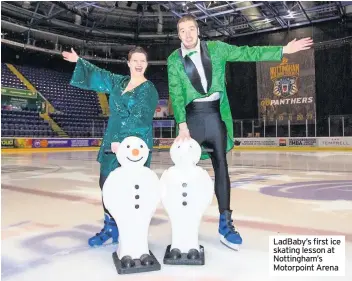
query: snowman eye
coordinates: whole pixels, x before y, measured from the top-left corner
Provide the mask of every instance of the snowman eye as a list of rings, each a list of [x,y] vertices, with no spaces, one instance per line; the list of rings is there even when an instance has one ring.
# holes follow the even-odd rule
[[[180,146],[177,147],[180,148]]]
[[[127,145],[127,148],[130,148],[130,145]]]
[[[143,145],[140,145],[140,148],[143,148]]]

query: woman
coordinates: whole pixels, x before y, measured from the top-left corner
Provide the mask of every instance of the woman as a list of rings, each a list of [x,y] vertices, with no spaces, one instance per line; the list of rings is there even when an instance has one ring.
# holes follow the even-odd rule
[[[152,126],[153,118],[158,102],[158,93],[153,83],[146,79],[144,75],[147,65],[147,55],[144,49],[140,47],[135,47],[128,53],[128,65],[130,69],[130,76],[125,76],[111,73],[98,67],[79,57],[73,49],[69,52],[62,53],[64,59],[71,62],[75,62],[76,66],[71,80],[70,85],[83,89],[110,94],[109,101],[110,115],[107,128],[98,155],[97,159],[100,164],[100,176],[99,183],[101,190],[110,172],[119,167],[115,154],[104,154],[104,150],[111,150],[116,153],[119,145],[122,140],[129,136],[135,136],[144,139],[151,151],[153,146],[153,141]],[[103,244],[111,238],[114,243],[118,242],[118,228],[114,220],[103,204],[104,212],[104,226],[101,232],[90,238],[87,243],[91,246],[99,246]],[[145,166],[150,167],[151,159],[151,152]]]

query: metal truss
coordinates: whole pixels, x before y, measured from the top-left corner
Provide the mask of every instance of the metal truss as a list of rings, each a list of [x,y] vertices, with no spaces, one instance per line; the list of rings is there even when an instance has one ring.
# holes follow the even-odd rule
[[[86,41],[92,46],[92,42],[106,42],[107,45],[117,43],[133,45],[142,42],[149,45],[156,44],[168,44],[178,37],[176,27],[178,19],[185,15],[192,15],[199,23],[201,35],[208,38],[224,37],[222,38],[244,36],[257,33],[270,32],[276,30],[286,30],[296,27],[310,25],[321,22],[333,20],[350,21],[352,17],[352,2],[339,1],[212,1],[83,1],[3,1],[1,4],[3,29],[26,34],[30,37],[42,32],[41,39],[51,33],[48,40],[57,35],[57,43],[74,41],[78,39]]]

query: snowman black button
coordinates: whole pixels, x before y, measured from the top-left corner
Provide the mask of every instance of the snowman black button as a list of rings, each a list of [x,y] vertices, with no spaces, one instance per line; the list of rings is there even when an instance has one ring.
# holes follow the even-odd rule
[[[182,185],[183,187],[187,187],[187,183],[183,183]]]
[[[184,205],[182,206],[186,206],[187,204],[187,202],[185,200],[182,204]]]
[[[139,185],[135,185],[135,189],[139,189]]]
[[[134,206],[136,207],[134,208],[139,209],[139,205],[138,204]]]
[[[187,195],[187,193],[185,192],[181,194],[184,196],[182,197],[186,197]]]
[[[137,196],[136,194],[135,199],[139,199],[140,198],[138,194]]]

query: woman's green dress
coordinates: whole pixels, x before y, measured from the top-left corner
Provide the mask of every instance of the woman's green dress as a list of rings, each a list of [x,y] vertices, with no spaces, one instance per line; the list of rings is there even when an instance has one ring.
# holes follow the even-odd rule
[[[131,136],[135,136],[144,140],[152,152],[153,145],[153,118],[158,102],[158,93],[153,83],[148,80],[132,90],[122,94],[130,80],[130,76],[118,75],[102,69],[79,57],[71,80],[70,85],[83,89],[109,94],[109,101],[110,115],[107,126],[98,155],[97,159],[101,166],[100,171],[103,176],[107,177],[111,171],[120,166],[114,154],[105,154],[103,150],[111,150],[111,142],[122,142],[124,138]],[[151,159],[151,151],[145,166],[150,167]]]

